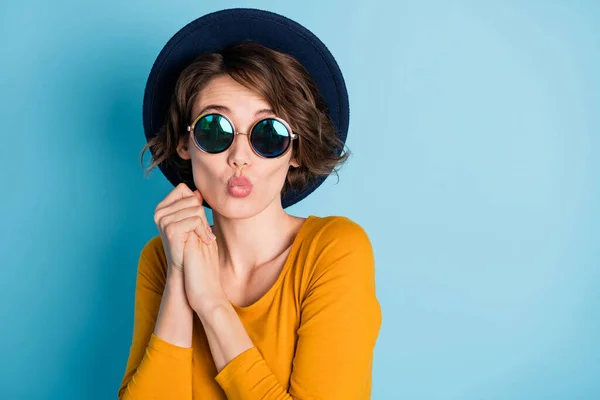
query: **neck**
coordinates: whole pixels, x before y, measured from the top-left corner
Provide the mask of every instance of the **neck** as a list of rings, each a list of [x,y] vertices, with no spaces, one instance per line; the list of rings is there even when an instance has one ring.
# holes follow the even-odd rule
[[[290,247],[301,224],[302,219],[287,214],[281,206],[271,205],[260,213],[249,218],[228,218],[213,212],[213,232],[216,236],[219,249],[219,258],[220,266],[229,270],[235,275],[241,277],[247,276],[257,267],[271,261],[281,254]]]

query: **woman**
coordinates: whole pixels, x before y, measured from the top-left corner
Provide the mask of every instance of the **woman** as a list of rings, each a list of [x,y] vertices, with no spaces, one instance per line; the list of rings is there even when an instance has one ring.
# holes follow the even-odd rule
[[[155,219],[160,234],[149,241],[141,252],[138,268],[132,344],[118,399],[370,399],[373,351],[380,328],[381,314],[375,290],[373,249],[364,230],[349,218],[338,216],[301,218],[290,215],[283,209],[312,193],[328,174],[347,159],[347,153],[341,154],[346,135],[348,111],[345,87],[333,58],[319,40],[304,28],[282,16],[258,10],[233,9],[207,15],[186,26],[165,46],[151,73],[144,100],[144,123],[153,161],[176,187],[156,208]],[[214,225],[209,227],[202,205],[212,208]],[[275,46],[309,57],[303,63]],[[157,121],[165,121],[158,130],[153,128]],[[216,39],[222,46],[205,44]],[[310,61],[325,54],[316,64]]]

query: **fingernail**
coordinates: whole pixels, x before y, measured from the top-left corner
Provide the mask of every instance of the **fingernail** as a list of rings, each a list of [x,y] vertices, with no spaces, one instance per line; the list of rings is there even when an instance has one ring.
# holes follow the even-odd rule
[[[215,234],[211,232],[210,231],[209,235],[213,241],[214,239],[215,241],[216,237]]]

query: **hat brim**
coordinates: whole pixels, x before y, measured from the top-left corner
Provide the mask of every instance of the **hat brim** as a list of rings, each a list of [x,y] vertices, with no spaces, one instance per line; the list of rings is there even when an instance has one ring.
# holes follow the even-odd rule
[[[242,41],[251,40],[270,48],[291,55],[303,65],[315,81],[329,109],[329,113],[339,139],[345,143],[349,125],[349,105],[347,89],[339,66],[331,53],[320,39],[306,28],[289,18],[265,10],[242,8],[233,8],[207,14],[191,22],[178,31],[164,46],[154,63],[148,78],[143,99],[143,123],[147,142],[155,136],[165,121],[172,93],[180,73],[200,54],[211,52],[218,52],[224,48]],[[282,207],[286,208],[304,199],[322,184],[328,176],[320,176],[301,191],[290,190],[282,197]],[[167,179],[175,186],[182,182],[173,167],[163,162],[158,166]]]

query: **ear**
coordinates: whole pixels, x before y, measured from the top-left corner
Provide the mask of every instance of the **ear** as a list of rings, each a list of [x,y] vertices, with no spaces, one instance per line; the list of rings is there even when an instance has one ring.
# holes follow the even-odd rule
[[[299,163],[294,159],[296,158],[291,158],[289,164],[294,167],[297,168],[299,167]]]
[[[185,160],[187,160],[191,159],[191,155],[189,150],[188,145],[189,136],[186,135],[180,139],[179,143],[177,147],[177,152],[180,157]]]

